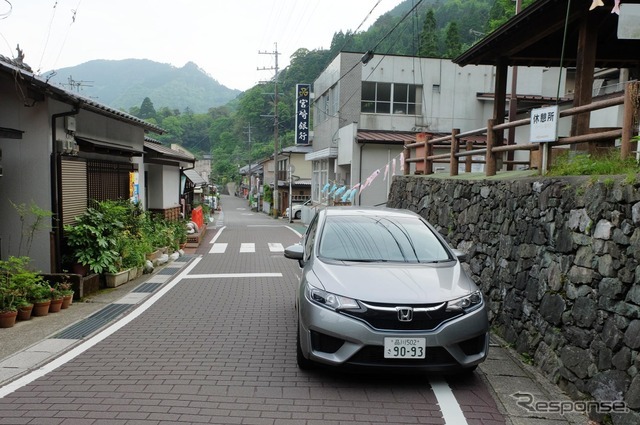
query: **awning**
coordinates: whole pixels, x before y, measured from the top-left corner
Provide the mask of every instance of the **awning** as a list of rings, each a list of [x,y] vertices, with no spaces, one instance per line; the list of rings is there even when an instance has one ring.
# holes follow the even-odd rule
[[[184,175],[197,187],[201,186],[205,186],[209,183],[193,169],[188,169],[190,170],[183,170]]]
[[[78,144],[81,148],[81,151],[88,152],[93,152],[116,155],[127,156],[142,156],[144,151],[137,150],[130,146],[120,144],[116,143],[76,136],[75,139]]]
[[[406,143],[415,143],[417,140],[417,132],[395,132],[373,131],[367,131],[359,130],[357,133],[357,143],[369,143],[392,144],[402,145]]]
[[[11,128],[1,127],[0,128],[0,138],[17,139],[22,139],[22,135],[24,131]]]

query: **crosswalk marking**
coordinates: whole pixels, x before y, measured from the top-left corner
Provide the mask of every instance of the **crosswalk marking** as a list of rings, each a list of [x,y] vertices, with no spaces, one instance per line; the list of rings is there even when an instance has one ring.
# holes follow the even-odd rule
[[[221,242],[216,242],[212,244],[208,254],[222,254],[226,253],[229,248],[229,243]],[[241,243],[239,250],[240,253],[256,253],[256,243]],[[271,253],[284,253],[284,247],[282,243],[268,242],[268,248]]]
[[[223,253],[226,251],[228,244],[229,243],[214,243],[209,253],[213,254],[214,253]]]
[[[255,243],[242,243],[240,249],[240,253],[251,253],[255,252]]]
[[[270,252],[284,252],[284,248],[282,244],[280,243],[268,243],[269,248]]]

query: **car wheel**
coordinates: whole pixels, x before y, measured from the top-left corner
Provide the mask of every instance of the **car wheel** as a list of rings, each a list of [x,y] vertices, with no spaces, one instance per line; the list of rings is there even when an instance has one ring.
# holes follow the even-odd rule
[[[300,219],[301,217],[301,211],[296,211],[295,213],[295,217],[296,219]]]
[[[298,368],[302,370],[311,370],[315,368],[314,362],[306,358],[302,352],[300,341],[300,330],[299,325],[297,330],[296,349],[296,356]]]

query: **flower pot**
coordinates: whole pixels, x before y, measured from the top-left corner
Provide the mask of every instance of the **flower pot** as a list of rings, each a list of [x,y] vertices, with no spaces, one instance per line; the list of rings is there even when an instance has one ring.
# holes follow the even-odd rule
[[[90,269],[88,265],[84,265],[80,263],[73,263],[71,267],[71,269],[72,273],[76,274],[80,274],[81,276],[85,276],[89,273]]]
[[[30,320],[32,315],[32,312],[34,305],[32,304],[18,308],[17,320]]]
[[[32,312],[32,316],[44,316],[48,315],[51,302],[50,300],[47,301],[34,303],[34,304]]]
[[[57,299],[52,299],[50,303],[49,312],[52,313],[56,313],[60,311],[62,306],[63,298],[59,298]]]
[[[13,327],[16,321],[17,315],[17,311],[10,311],[6,312],[0,313],[0,328],[8,328]]]
[[[123,284],[127,282],[129,278],[129,269],[115,273],[104,273],[105,281],[106,286],[110,288],[114,288]]]
[[[161,256],[162,252],[158,249],[150,253],[145,254],[147,260],[152,261],[152,262]]]
[[[72,303],[73,298],[73,294],[71,294],[63,296],[62,300],[61,309],[67,309]]]
[[[129,269],[128,281],[131,281],[137,278],[137,267],[136,267]]]

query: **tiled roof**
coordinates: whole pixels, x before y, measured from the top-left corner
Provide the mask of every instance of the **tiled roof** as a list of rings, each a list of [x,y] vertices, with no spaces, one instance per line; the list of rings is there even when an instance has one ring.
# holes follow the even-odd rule
[[[195,162],[195,157],[191,155],[171,149],[163,145],[159,142],[145,136],[144,147],[145,149],[154,151],[157,155],[164,158],[193,163]]]
[[[73,105],[81,109],[88,110],[99,114],[142,127],[146,130],[159,134],[165,133],[165,130],[153,124],[147,122],[139,118],[102,104],[94,100],[51,84],[27,69],[24,65],[19,67],[17,64],[7,62],[4,56],[0,61],[0,72],[9,73],[19,82],[29,86],[34,90],[41,93],[46,94],[59,100]]]

